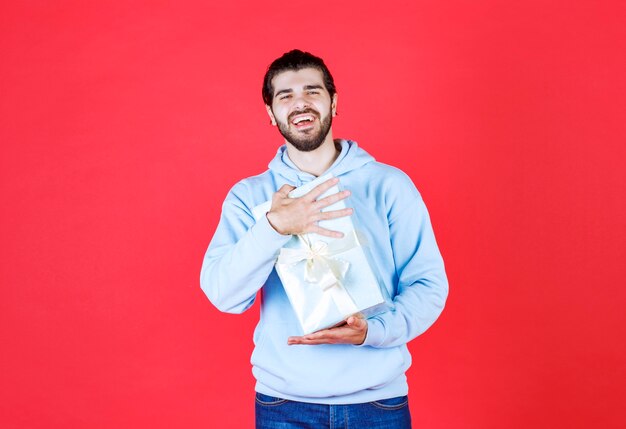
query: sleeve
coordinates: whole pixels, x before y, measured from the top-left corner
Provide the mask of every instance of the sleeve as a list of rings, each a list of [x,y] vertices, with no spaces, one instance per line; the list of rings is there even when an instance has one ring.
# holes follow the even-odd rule
[[[364,345],[380,348],[393,347],[404,344],[426,331],[435,321],[443,310],[448,293],[448,284],[443,261],[436,242],[427,209],[420,195],[410,181],[410,191],[413,197],[409,199],[402,198],[409,203],[395,211],[389,221],[390,238],[398,281],[397,293],[393,299],[395,308],[389,311],[368,319],[368,331]]]
[[[282,235],[274,230],[264,215],[256,224],[250,209],[236,195],[237,184],[229,193],[223,205],[220,221],[204,257],[200,277],[201,288],[210,300],[220,311],[232,313],[241,313],[249,308],[254,302],[257,291],[263,286],[272,270],[279,250],[292,236]]]

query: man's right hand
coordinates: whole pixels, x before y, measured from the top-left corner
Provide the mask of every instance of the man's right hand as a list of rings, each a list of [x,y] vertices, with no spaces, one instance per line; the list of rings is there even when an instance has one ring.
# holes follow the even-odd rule
[[[318,225],[318,221],[332,219],[351,215],[353,210],[349,208],[324,212],[320,210],[350,196],[350,192],[345,190],[318,200],[319,196],[338,183],[339,178],[331,178],[314,188],[306,194],[298,198],[290,198],[289,194],[295,187],[285,184],[273,195],[271,208],[267,215],[267,219],[276,231],[284,235],[297,235],[307,233],[312,233],[335,238],[343,237],[342,233],[322,228]]]

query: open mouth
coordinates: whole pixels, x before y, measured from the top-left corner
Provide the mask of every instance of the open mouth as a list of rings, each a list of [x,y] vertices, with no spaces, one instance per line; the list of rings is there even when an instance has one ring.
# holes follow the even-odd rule
[[[297,129],[304,129],[313,126],[314,122],[316,118],[313,114],[307,113],[308,114],[304,114],[296,115],[291,121],[291,122],[296,128]]]

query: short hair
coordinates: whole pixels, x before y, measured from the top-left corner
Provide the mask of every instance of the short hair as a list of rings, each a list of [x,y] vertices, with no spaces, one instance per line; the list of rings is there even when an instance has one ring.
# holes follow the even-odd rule
[[[265,104],[271,106],[274,93],[274,89],[272,83],[272,79],[277,75],[285,71],[297,71],[306,68],[314,68],[319,70],[323,75],[324,84],[329,93],[332,98],[336,92],[336,89],[332,75],[324,63],[322,59],[311,54],[297,49],[294,49],[282,55],[271,63],[264,77],[262,92],[262,96]]]

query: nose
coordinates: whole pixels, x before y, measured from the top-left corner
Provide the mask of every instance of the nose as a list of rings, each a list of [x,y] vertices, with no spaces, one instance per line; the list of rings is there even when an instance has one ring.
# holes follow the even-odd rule
[[[303,110],[309,107],[310,107],[310,105],[309,101],[306,96],[306,94],[298,94],[300,95],[296,95],[293,102],[293,106],[294,110]]]

